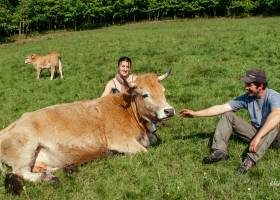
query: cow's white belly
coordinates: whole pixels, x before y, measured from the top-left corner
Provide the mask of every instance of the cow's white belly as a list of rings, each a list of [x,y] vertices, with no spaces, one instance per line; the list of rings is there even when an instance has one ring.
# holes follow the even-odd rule
[[[46,64],[48,65],[42,65],[41,68],[43,69],[50,68],[50,64]]]

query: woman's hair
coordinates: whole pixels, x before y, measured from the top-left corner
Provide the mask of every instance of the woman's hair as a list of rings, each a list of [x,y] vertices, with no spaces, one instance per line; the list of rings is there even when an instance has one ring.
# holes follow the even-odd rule
[[[125,61],[129,63],[130,65],[130,69],[132,65],[132,62],[130,58],[126,56],[123,56],[119,58],[118,63],[118,67],[122,61]]]

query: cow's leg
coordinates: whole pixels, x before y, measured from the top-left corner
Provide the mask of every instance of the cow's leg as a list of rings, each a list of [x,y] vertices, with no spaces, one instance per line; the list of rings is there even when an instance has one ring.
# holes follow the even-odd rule
[[[38,142],[34,140],[34,139],[31,135],[29,136],[25,133],[12,133],[9,135],[15,134],[18,138],[12,137],[2,140],[1,145],[1,158],[5,161],[11,166],[13,171],[12,173],[17,175],[21,177],[26,180],[33,182],[46,181],[52,181],[56,178],[50,174],[46,172],[42,173],[33,173],[32,168],[36,160],[40,147]]]
[[[27,180],[33,182],[42,182],[40,181],[47,182],[59,182],[58,178],[52,175],[50,171],[46,170],[39,171],[36,173],[35,174],[33,169],[32,171],[32,165],[31,167],[30,162],[34,162],[32,161],[24,163],[23,163],[19,166],[13,167],[13,173],[21,177],[25,180]]]
[[[60,79],[63,79],[62,66],[62,64],[60,60],[59,61],[59,67],[58,65],[59,69]]]
[[[55,70],[55,66],[51,66],[51,75],[50,80],[53,80]]]
[[[136,154],[137,153],[146,153],[147,151],[147,149],[139,143],[136,139],[133,139],[125,143],[120,143],[111,145],[110,150],[112,151],[116,151],[120,153]]]
[[[58,183],[59,181],[59,179],[53,175],[51,173],[52,169],[48,169],[48,168],[35,171],[33,167],[33,170],[31,166],[27,165],[27,166],[18,167],[13,169],[13,173],[21,177],[25,180],[27,180],[33,182],[42,182],[40,181],[47,182]]]
[[[27,180],[33,182],[50,181],[54,177],[49,173],[44,172],[36,173],[31,172],[31,167],[27,166],[19,169],[14,170],[14,172],[13,173],[21,177],[25,180]]]
[[[39,68],[36,69],[37,77],[36,77],[39,81],[40,75],[40,73],[41,69]]]
[[[12,173],[6,174],[5,183],[5,187],[8,193],[9,192],[10,193],[19,195],[23,189],[22,179],[28,180],[34,182],[44,181],[48,181],[52,183],[59,184],[60,182],[58,178],[51,175],[52,174],[46,173],[32,173],[27,171],[21,170],[24,173],[17,172],[19,173]],[[28,168],[25,170],[29,170]]]

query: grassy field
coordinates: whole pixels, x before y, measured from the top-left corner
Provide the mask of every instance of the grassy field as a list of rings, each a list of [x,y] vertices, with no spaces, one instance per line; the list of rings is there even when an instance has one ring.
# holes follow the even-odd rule
[[[269,79],[269,86],[274,89],[280,91],[280,45],[280,17],[273,18],[213,19],[201,19],[130,24],[99,29],[93,31],[52,33],[36,38],[27,39],[16,43],[0,46],[0,125],[3,129],[24,113],[51,105],[80,100],[97,98],[103,90],[106,82],[115,75],[117,58],[125,54],[133,59],[133,69],[135,73],[154,72],[160,74],[172,67],[172,76],[162,83],[166,89],[166,96],[169,102],[178,111],[183,108],[201,109],[211,105],[223,103],[245,92],[240,78],[248,68],[258,66],[266,71]],[[208,142],[214,131],[219,117],[192,119],[182,119],[177,116],[159,126],[157,134],[161,141],[159,145],[149,148],[149,153],[144,155],[113,155],[103,160],[99,160],[82,166],[79,173],[68,177],[61,171],[55,173],[63,183],[60,187],[47,184],[39,184],[25,183],[25,190],[19,198],[6,195],[3,183],[4,177],[0,177],[0,199],[139,199],[280,199],[280,151],[270,149],[262,160],[246,175],[238,174],[237,169],[241,163],[247,145],[235,137],[230,141],[230,160],[211,165],[202,165],[202,159],[209,151]],[[23,64],[25,56],[30,53],[44,54],[55,49],[63,54],[64,79],[60,80],[56,77],[53,81],[49,80],[49,70],[44,71],[39,81],[35,79],[35,71],[32,66]],[[246,112],[238,112],[242,116],[248,119]]]

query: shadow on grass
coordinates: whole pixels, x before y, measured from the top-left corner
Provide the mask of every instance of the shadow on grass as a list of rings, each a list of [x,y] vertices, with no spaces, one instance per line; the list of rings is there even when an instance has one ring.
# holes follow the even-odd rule
[[[189,135],[177,135],[172,138],[175,140],[195,140],[200,139],[204,140],[205,139],[209,139],[208,144],[208,148],[211,149],[211,145],[212,147],[214,133],[211,133],[211,134],[203,132],[198,132],[200,133],[197,133]],[[235,134],[232,134],[230,138],[231,141],[234,141],[240,143],[247,144],[249,143],[242,138]],[[249,146],[249,144],[244,150],[241,155],[242,158],[245,158],[247,155],[248,150]]]
[[[42,69],[40,75],[40,79],[50,79],[51,75],[50,68],[46,69]],[[60,75],[58,71],[57,72],[57,68],[54,73],[54,75],[53,79],[60,79]],[[35,71],[34,74],[36,73]]]
[[[202,139],[206,139],[212,136],[208,133],[202,132],[201,133],[197,133],[189,135],[175,135],[173,138],[173,139],[178,140],[182,140],[195,139],[199,138]]]

